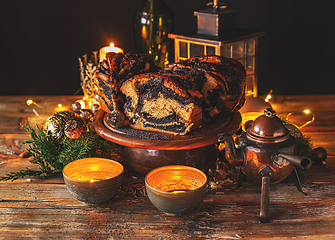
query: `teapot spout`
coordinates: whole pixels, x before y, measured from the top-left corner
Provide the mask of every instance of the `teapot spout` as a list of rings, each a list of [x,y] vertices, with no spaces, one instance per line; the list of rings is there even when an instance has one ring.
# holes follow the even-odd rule
[[[225,147],[225,156],[229,163],[235,166],[241,166],[244,164],[244,160],[243,155],[241,149],[236,149],[233,138],[232,137],[230,134],[222,133],[223,134],[219,134],[219,138],[218,142],[221,143],[223,143],[224,141]]]
[[[287,154],[283,153],[279,153],[275,155],[275,157],[282,158],[289,161],[294,164],[305,170],[310,168],[312,164],[312,162],[309,158],[295,155]]]

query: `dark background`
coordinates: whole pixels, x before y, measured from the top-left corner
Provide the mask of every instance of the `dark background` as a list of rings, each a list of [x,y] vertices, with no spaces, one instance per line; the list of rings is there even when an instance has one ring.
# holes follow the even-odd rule
[[[78,57],[108,45],[112,41],[126,52],[135,52],[132,30],[132,20],[134,12],[142,0],[102,0],[90,1],[86,0],[48,1],[7,0],[0,3],[0,76],[1,84],[0,95],[73,95],[80,87]],[[274,94],[281,95],[304,94],[335,94],[334,83],[335,48],[333,6],[332,1],[268,0],[226,0],[230,7],[239,11],[237,18],[237,27],[256,30],[265,31],[265,35],[259,39],[258,91],[260,95],[266,94],[272,89]],[[165,0],[171,8],[175,17],[175,31],[179,32],[196,28],[196,20],[192,12],[204,9],[207,1],[203,0]]]

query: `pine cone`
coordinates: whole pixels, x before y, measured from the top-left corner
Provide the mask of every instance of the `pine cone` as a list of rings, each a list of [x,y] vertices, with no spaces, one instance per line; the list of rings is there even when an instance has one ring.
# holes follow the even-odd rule
[[[76,139],[80,137],[84,130],[82,124],[75,120],[71,120],[67,122],[64,129],[64,132],[66,136],[72,139]]]
[[[107,113],[107,123],[113,127],[118,128],[122,127],[124,123],[125,119],[125,118],[124,114],[120,111],[118,110],[114,110],[111,112]]]

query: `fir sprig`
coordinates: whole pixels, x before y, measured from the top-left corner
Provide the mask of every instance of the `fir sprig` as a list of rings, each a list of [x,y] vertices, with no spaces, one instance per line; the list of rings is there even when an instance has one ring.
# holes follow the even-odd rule
[[[296,138],[297,144],[297,154],[298,156],[302,156],[310,158],[312,158],[313,142],[313,141],[311,137],[312,136],[306,135],[302,133],[301,136],[300,136]]]
[[[289,129],[291,135],[295,137],[297,146],[297,154],[298,156],[302,156],[310,158],[312,157],[311,154],[313,147],[313,141],[311,137],[311,136],[303,134],[299,129],[298,127],[294,127],[294,128]],[[284,116],[280,116],[280,118],[282,121],[285,127],[287,127],[288,124],[290,124],[289,120]]]
[[[306,157],[311,159],[312,157],[313,141],[311,137],[311,136],[303,134],[297,126],[296,128],[293,124],[294,127],[289,129],[290,134],[295,137],[296,141],[297,156],[301,156]],[[297,170],[295,170],[301,180],[304,179],[304,178],[309,170],[304,170],[300,168],[294,168]],[[292,171],[292,172],[286,180],[284,181],[289,182],[296,181],[295,171]],[[290,123],[287,117],[281,116],[280,117],[285,127],[287,127]]]
[[[50,137],[46,135],[42,128],[36,126],[35,130],[29,123],[25,126],[21,126],[30,133],[31,139],[26,141],[25,144],[29,144],[27,150],[33,158],[30,162],[39,165],[39,170],[32,170],[27,168],[18,172],[10,172],[1,177],[0,176],[0,181],[14,180],[25,177],[41,176],[41,177],[45,178],[53,176],[57,172],[62,171],[66,164],[78,159],[89,157],[99,157],[119,160],[119,150],[116,145],[102,138],[98,135],[95,132],[90,121],[86,121],[84,128],[85,130],[78,139],[71,139],[65,136],[60,141],[56,141]]]

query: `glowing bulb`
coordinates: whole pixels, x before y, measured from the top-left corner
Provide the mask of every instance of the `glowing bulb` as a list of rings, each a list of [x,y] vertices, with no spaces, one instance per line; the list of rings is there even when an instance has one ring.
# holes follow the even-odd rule
[[[58,105],[58,108],[62,108],[63,106],[60,102]]]
[[[26,101],[26,104],[29,106],[34,105],[40,108],[42,107],[40,106],[32,100],[30,99]],[[38,112],[32,107],[31,107],[33,112],[34,112],[36,116],[39,116]]]
[[[272,95],[272,90],[270,90],[270,91],[266,98],[265,97],[265,102],[270,102],[268,101],[272,98],[271,93]]]
[[[33,101],[33,100],[30,99],[26,101],[26,104],[29,106],[34,105],[40,108],[42,108],[40,105]]]
[[[26,101],[28,102],[26,102],[28,106],[29,106],[34,103],[33,102],[30,98],[29,100]]]
[[[299,129],[300,129],[306,126],[315,121],[315,115],[308,109],[306,109],[302,112],[306,114],[311,114],[311,119],[307,121],[303,124],[301,126],[297,126],[298,128]],[[286,116],[287,120],[289,116],[293,114],[294,113],[290,113]]]

